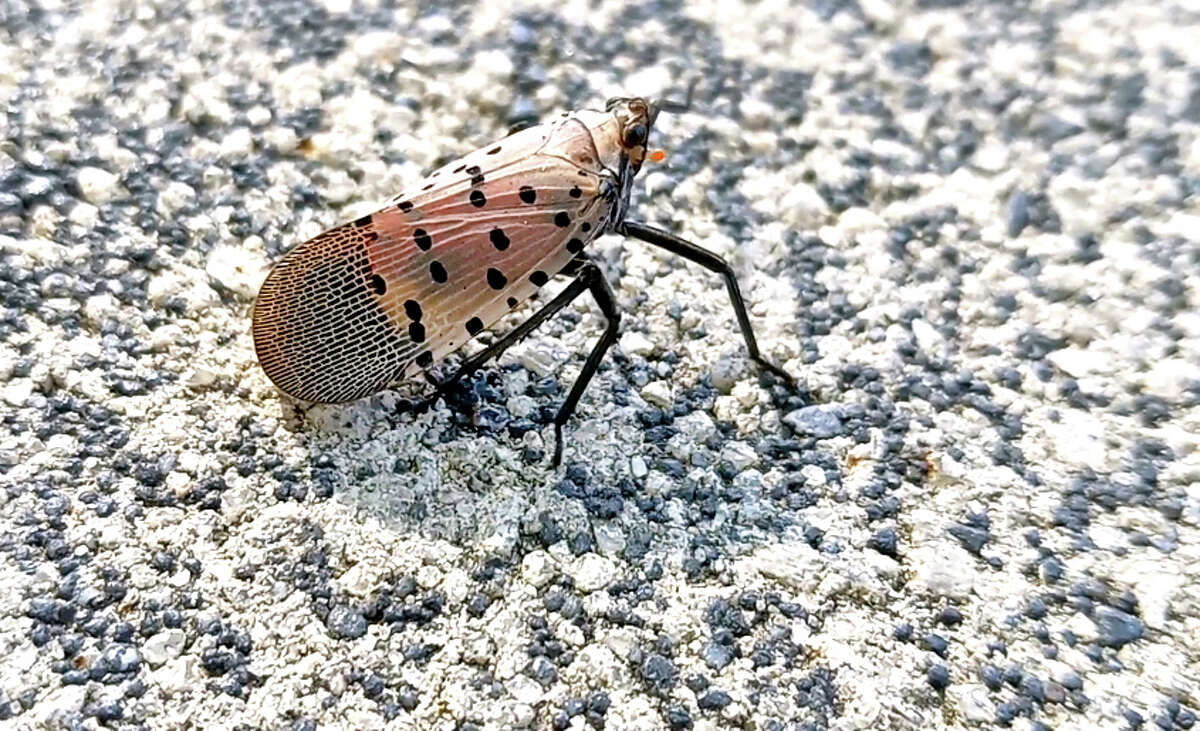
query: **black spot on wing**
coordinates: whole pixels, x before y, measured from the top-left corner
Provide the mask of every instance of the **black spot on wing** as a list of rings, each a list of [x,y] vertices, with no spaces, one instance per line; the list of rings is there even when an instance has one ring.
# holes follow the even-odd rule
[[[405,312],[409,319],[413,321],[420,321],[423,315],[422,309],[420,305],[417,301],[409,299],[405,301],[404,306]]]

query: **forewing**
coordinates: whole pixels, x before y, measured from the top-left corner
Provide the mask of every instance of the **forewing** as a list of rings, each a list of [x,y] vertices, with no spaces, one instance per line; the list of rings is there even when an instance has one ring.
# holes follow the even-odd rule
[[[285,393],[305,401],[333,403],[352,400],[381,389],[390,382],[389,376],[415,356],[416,345],[380,305],[377,280],[372,270],[368,249],[380,237],[367,218],[331,229],[295,248],[275,266],[260,289],[253,315],[253,334],[259,361],[267,375]]]
[[[531,128],[482,149],[435,172],[376,213],[327,231],[288,253],[267,277],[255,306],[253,331],[260,362],[270,378],[283,392],[305,401],[329,403],[350,401],[378,391],[432,364],[490,326],[544,284],[605,227],[611,208],[600,176],[560,156],[562,142],[546,151],[546,140],[563,137],[561,121],[552,128]]]

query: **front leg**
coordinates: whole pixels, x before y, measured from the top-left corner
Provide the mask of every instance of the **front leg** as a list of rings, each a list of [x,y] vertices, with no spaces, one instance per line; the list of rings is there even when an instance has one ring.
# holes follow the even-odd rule
[[[666,231],[637,222],[625,221],[616,227],[617,233],[636,238],[671,252],[722,275],[750,358],[761,367],[781,378],[790,386],[795,386],[795,379],[780,367],[765,359],[760,353],[743,298],[734,272],[725,260],[717,254]]]

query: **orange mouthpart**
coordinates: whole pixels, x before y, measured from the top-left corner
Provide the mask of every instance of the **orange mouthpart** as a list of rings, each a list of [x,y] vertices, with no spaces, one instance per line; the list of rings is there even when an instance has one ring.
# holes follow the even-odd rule
[[[648,155],[648,159],[652,162],[656,163],[660,163],[666,159],[667,155],[665,151],[660,149],[653,151]]]

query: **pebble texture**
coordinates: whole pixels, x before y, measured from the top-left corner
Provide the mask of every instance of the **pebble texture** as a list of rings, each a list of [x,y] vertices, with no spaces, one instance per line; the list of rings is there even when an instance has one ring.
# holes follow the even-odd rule
[[[342,0],[17,3],[0,4],[0,725],[10,728],[534,729],[1195,728],[1200,707],[1200,53],[1198,8],[1185,0],[1009,3],[919,1],[459,3],[447,8]],[[626,313],[618,346],[582,400],[559,473],[547,470],[551,418],[603,324],[595,305],[581,302],[426,412],[402,412],[397,394],[302,413],[285,402],[255,365],[247,312],[269,261],[324,228],[365,214],[426,171],[502,135],[510,126],[624,94],[681,94],[696,77],[695,113],[661,116],[652,141],[671,154],[642,172],[634,213],[725,254],[739,272],[764,353],[799,377],[794,391],[748,367],[725,294],[713,275],[642,245],[607,237],[594,245]]]

